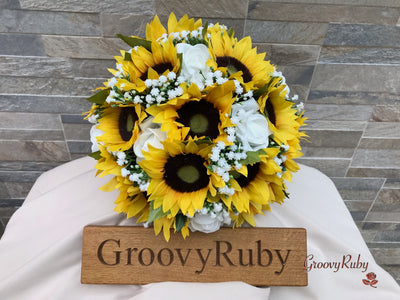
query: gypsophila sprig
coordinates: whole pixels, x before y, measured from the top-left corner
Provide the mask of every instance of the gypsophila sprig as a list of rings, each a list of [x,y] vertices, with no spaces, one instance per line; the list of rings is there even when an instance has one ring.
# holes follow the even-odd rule
[[[110,70],[112,75],[96,93],[87,99],[94,104],[85,117],[93,124],[91,132],[92,152],[90,156],[98,160],[96,167],[99,176],[112,175],[112,180],[100,189],[105,191],[118,190],[119,195],[115,202],[115,211],[126,214],[127,218],[134,218],[145,226],[153,226],[156,235],[163,231],[165,239],[169,241],[171,229],[187,237],[191,231],[213,232],[226,225],[239,226],[246,222],[254,226],[254,216],[270,209],[271,202],[281,203],[288,195],[285,184],[299,168],[294,159],[301,156],[300,140],[306,136],[299,128],[304,124],[304,106],[296,94],[292,97],[284,76],[268,61],[264,61],[265,53],[257,53],[249,36],[239,40],[235,38],[233,30],[219,24],[203,24],[201,20],[190,19],[185,15],[179,20],[171,13],[166,29],[160,22],[157,16],[146,26],[146,38],[117,35],[130,46],[116,58],[116,70]]]

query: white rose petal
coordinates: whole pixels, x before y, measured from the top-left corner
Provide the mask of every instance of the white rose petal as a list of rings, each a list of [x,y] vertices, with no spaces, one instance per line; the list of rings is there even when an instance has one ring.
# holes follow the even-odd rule
[[[238,138],[243,144],[244,148],[252,151],[256,151],[268,147],[269,141],[269,136],[271,133],[268,126],[268,122],[266,118],[259,112],[259,108],[258,103],[253,99],[245,101],[232,105],[232,120],[236,120],[236,134]]]
[[[188,226],[191,231],[200,231],[205,233],[209,233],[217,231],[220,227],[222,222],[220,221],[214,215],[214,219],[210,214],[203,214],[198,212],[191,218],[189,220]]]
[[[207,46],[201,44],[191,45],[184,43],[179,43],[177,46],[177,52],[183,54],[182,61],[182,67],[180,75],[187,81],[196,84],[200,87],[204,87],[204,79],[200,72],[204,74],[208,73],[208,68],[206,63],[210,56]]]
[[[134,152],[137,157],[137,161],[144,159],[142,151],[148,151],[148,146],[149,144],[154,147],[159,149],[163,149],[163,145],[160,143],[167,138],[167,134],[160,129],[160,125],[152,122],[153,118],[152,117],[143,122],[140,126],[141,132],[138,138],[135,142],[133,146]]]
[[[93,153],[94,152],[99,151],[99,145],[98,147],[97,137],[102,135],[105,132],[97,128],[97,126],[98,124],[91,126],[90,135],[90,139],[92,143],[91,149]]]

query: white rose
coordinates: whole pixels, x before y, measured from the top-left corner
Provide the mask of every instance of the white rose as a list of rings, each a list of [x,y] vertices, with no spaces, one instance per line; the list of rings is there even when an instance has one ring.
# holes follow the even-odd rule
[[[149,144],[154,147],[159,149],[163,149],[163,145],[160,143],[167,138],[167,134],[160,129],[160,125],[152,122],[154,118],[150,116],[150,118],[143,122],[140,126],[141,132],[138,137],[133,146],[133,150],[139,161],[145,158],[141,150],[148,151],[148,146]]]
[[[104,132],[96,127],[99,124],[96,124],[92,126],[90,130],[90,140],[92,143],[91,149],[93,153],[94,152],[99,151],[98,140],[97,142],[97,137],[102,135]]]
[[[238,138],[243,144],[243,145],[246,150],[255,151],[268,147],[269,142],[269,138],[270,132],[267,119],[259,112],[259,104],[253,99],[245,101],[232,105],[232,118],[236,125],[236,134]]]
[[[211,233],[217,231],[220,227],[222,223],[222,221],[214,215],[214,217],[207,213],[205,214],[198,212],[190,219],[189,220],[188,226],[191,231],[198,231],[206,233]]]
[[[210,56],[207,46],[203,44],[190,45],[185,43],[178,43],[177,46],[177,52],[183,54],[182,61],[182,67],[180,75],[187,81],[194,83],[200,87],[204,87],[203,78],[200,73],[200,71],[204,74],[206,74],[208,70],[206,63]]]

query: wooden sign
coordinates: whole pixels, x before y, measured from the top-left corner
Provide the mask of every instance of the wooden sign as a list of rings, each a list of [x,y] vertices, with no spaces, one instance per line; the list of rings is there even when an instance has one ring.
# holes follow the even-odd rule
[[[120,226],[88,226],[84,228],[81,279],[81,283],[102,284],[145,284],[155,282],[171,281],[190,282],[208,282],[241,281],[257,286],[307,286],[307,273],[304,268],[304,262],[307,256],[306,241],[306,230],[299,228],[221,228],[218,232],[207,234],[193,231],[185,241],[180,234],[172,234],[169,242],[165,241],[162,234],[156,237],[152,228]]]

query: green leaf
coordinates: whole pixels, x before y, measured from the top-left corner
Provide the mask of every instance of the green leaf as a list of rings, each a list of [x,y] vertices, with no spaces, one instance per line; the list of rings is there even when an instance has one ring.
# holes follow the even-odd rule
[[[90,153],[88,156],[93,158],[97,160],[100,160],[98,159],[102,158],[101,153],[100,151],[95,151],[97,152]]]
[[[177,53],[177,58],[178,58],[180,62],[180,66],[177,72],[178,77],[180,73],[182,68],[183,62],[183,53]]]
[[[183,227],[185,226],[187,219],[188,218],[181,213],[178,213],[175,218],[176,227],[176,231],[179,232],[180,232]]]
[[[206,36],[208,28],[209,23],[207,21],[203,28],[202,33],[203,40],[204,39],[206,39]]]
[[[121,34],[117,34],[117,38],[118,37],[121,39],[127,44],[133,48],[136,46],[142,46],[151,52],[151,41],[146,40],[144,39],[126,36],[125,36]]]
[[[267,153],[263,150],[261,149],[257,151],[249,151],[246,153],[247,157],[247,158],[240,161],[240,163],[245,165],[257,163],[261,161],[260,156],[258,155],[265,154]]]
[[[271,83],[268,83],[266,84],[262,87],[258,89],[253,93],[253,97],[256,99],[257,99],[262,95],[268,92],[268,91],[270,84]]]
[[[88,101],[93,103],[96,104],[102,105],[105,101],[109,94],[110,89],[105,89],[86,99],[88,100]]]
[[[154,209],[154,201],[151,201],[149,207],[149,217],[147,222],[153,222],[153,221],[161,218],[167,214],[167,212],[164,213],[161,206],[156,209]]]
[[[132,58],[130,53],[129,52],[125,52],[124,59],[126,61],[132,61]]]
[[[234,34],[234,30],[232,27],[230,28],[229,29],[227,32],[230,38],[232,38]]]

